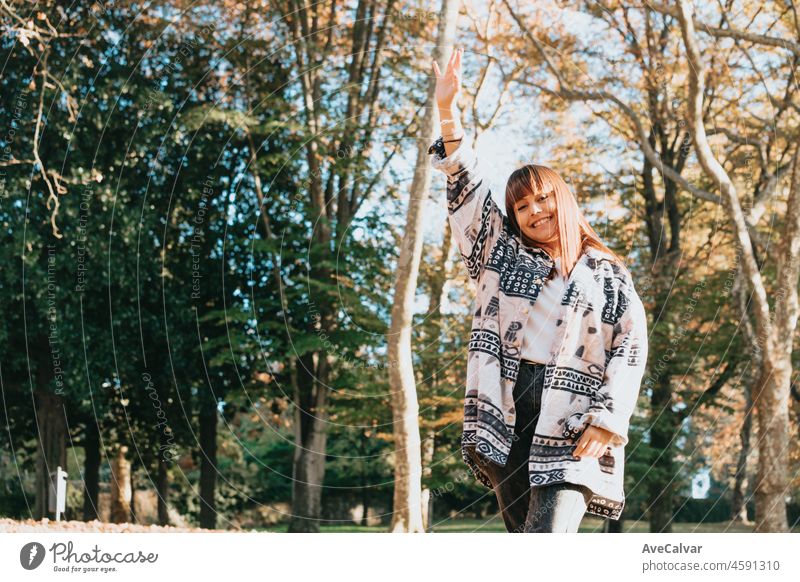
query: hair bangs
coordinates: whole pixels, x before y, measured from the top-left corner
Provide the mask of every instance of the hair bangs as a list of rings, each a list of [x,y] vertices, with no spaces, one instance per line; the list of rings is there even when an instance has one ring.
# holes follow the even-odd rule
[[[514,171],[509,177],[506,188],[506,200],[513,205],[527,196],[531,194],[537,194],[543,191],[549,191],[555,187],[552,180],[552,176],[541,170],[549,170],[543,166],[527,165]]]

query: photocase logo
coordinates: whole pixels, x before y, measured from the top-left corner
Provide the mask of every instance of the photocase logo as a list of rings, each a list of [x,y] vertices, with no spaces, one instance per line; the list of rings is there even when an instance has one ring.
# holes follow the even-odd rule
[[[45,549],[43,545],[37,542],[30,542],[23,546],[20,552],[20,562],[23,568],[27,570],[32,570],[37,568],[43,561],[45,557]]]

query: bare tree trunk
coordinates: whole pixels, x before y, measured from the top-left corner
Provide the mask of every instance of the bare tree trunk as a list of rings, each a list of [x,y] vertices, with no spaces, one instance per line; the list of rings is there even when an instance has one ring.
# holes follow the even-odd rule
[[[39,439],[39,453],[36,464],[36,498],[34,510],[34,519],[41,519],[48,516],[48,501],[52,478],[50,474],[55,472],[59,465],[66,470],[66,439],[67,435],[63,399],[60,395],[55,394],[40,388],[37,392],[37,423]],[[39,385],[44,383],[44,373],[39,376]]]
[[[217,469],[217,405],[216,398],[211,395],[207,395],[203,402],[200,414],[200,447],[202,455],[200,471],[200,510],[199,523],[202,528],[212,529],[216,528],[216,515],[215,492]]]
[[[83,521],[90,521],[98,519],[99,487],[100,452],[99,432],[97,423],[95,419],[91,418],[86,422],[84,442],[84,451],[85,457],[84,462],[83,481],[84,485],[83,506]]]
[[[412,301],[408,301],[408,313],[402,313],[404,308],[398,308],[399,300],[396,296],[389,336],[389,350],[391,398],[392,403],[395,456],[395,483],[391,532],[424,532],[421,510],[421,485],[422,471],[417,397],[411,353],[411,313]],[[409,265],[398,267],[398,281],[401,277],[408,276]],[[416,272],[410,276],[416,283]],[[413,288],[409,296],[413,300]]]
[[[429,287],[430,303],[426,317],[425,334],[426,340],[429,346],[433,345],[433,357],[427,360],[427,364],[423,363],[423,388],[429,395],[436,395],[439,385],[439,376],[441,364],[438,347],[441,336],[442,324],[442,317],[441,306],[445,298],[444,293],[445,284],[448,278],[447,265],[452,243],[452,233],[449,219],[445,218],[443,229],[444,233],[440,257],[436,270],[430,274]],[[432,467],[436,449],[436,430],[432,429],[428,431],[422,450],[423,481],[422,498],[423,524],[426,532],[432,532],[431,522],[433,519],[435,497],[427,485],[432,477]],[[432,404],[428,410],[428,419],[436,420],[438,412],[438,407]]]
[[[131,498],[132,494],[131,483],[131,473],[130,464],[126,456],[129,447],[123,445],[119,447],[116,457],[112,462],[111,489],[111,523],[127,523],[131,521]]]
[[[435,127],[434,104],[435,79],[431,78],[428,88],[427,108],[420,122],[417,145],[417,157],[410,195],[405,233],[401,245],[397,269],[390,329],[388,339],[389,374],[393,415],[395,458],[395,483],[391,532],[423,532],[421,484],[422,473],[417,393],[412,359],[411,328],[422,246],[423,208],[429,197],[431,172],[427,149]],[[458,13],[458,2],[454,0],[442,0],[434,59],[443,65],[452,47]]]
[[[788,473],[789,455],[789,408],[792,378],[792,349],[800,308],[798,304],[798,276],[800,272],[800,145],[795,145],[793,164],[782,237],[779,245],[774,325],[770,326],[768,339],[769,353],[764,354],[762,364],[763,382],[757,384],[753,399],[758,421],[758,443],[759,457],[757,475],[754,489],[756,505],[756,532],[789,532],[786,500],[791,486]]]
[[[426,479],[430,479],[432,471],[431,467],[434,456],[436,432],[432,430],[428,432],[422,444],[422,477]],[[423,529],[426,533],[430,531],[430,525],[433,501],[430,488],[423,487],[421,497],[421,505]]]
[[[750,444],[753,422],[753,385],[757,380],[755,371],[761,367],[761,357],[760,348],[753,330],[748,307],[748,299],[746,289],[746,282],[742,280],[742,272],[738,271],[734,283],[733,293],[738,302],[744,337],[747,345],[753,346],[753,352],[750,363],[748,376],[745,381],[744,389],[746,398],[743,422],[740,434],[741,447],[737,461],[737,466],[731,504],[731,520],[745,524],[752,525],[747,515],[747,503],[746,492],[748,484],[747,465],[747,459],[751,450]]]
[[[325,355],[318,356],[307,354],[297,360],[297,378],[295,382],[295,409],[294,413],[295,443],[293,470],[293,483],[292,516],[288,532],[319,532],[321,508],[321,496],[325,470],[325,460],[327,440],[327,364],[323,365]]]
[[[754,489],[756,510],[756,532],[789,532],[786,502],[786,497],[789,491],[787,470],[788,422],[788,395],[788,389],[791,376],[791,368],[782,357],[783,361],[777,362],[765,360],[754,401],[759,430],[758,450],[759,454],[757,473]]]
[[[672,413],[671,373],[658,374],[651,399],[653,414],[657,417],[650,429],[653,457],[649,474],[649,526],[652,533],[671,533],[674,514],[674,485],[675,481],[674,450],[674,439],[679,427],[676,416]]]
[[[747,458],[751,450],[750,441],[752,429],[753,404],[752,395],[752,385],[749,381],[745,387],[746,400],[743,423],[740,433],[740,437],[741,447],[737,461],[737,466],[731,506],[731,520],[740,522],[746,524],[750,524],[747,514],[747,501],[745,494],[748,485],[747,470]]]
[[[141,522],[138,516],[139,509],[137,501],[137,489],[136,472],[137,462],[135,459],[130,462],[129,468],[130,482],[130,487],[131,493],[130,498],[131,518],[130,522],[133,523],[142,523]]]
[[[158,461],[157,484],[157,507],[158,523],[163,526],[170,525],[168,510],[169,480],[168,475],[168,467],[167,460],[159,456]]]

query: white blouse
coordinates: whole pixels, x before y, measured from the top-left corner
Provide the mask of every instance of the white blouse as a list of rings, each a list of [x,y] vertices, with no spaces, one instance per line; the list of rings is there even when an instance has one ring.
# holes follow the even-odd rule
[[[561,300],[567,285],[567,281],[563,275],[560,256],[554,260],[558,275],[543,284],[533,306],[524,328],[521,349],[521,359],[539,363],[547,363],[551,355],[552,345],[556,335],[556,323],[562,314]]]

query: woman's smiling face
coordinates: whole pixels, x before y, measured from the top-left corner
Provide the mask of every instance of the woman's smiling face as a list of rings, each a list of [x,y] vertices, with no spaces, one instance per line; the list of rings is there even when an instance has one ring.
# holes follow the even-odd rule
[[[515,217],[522,233],[529,239],[537,243],[548,243],[558,238],[557,219],[555,196],[552,185],[547,182],[544,190],[534,194],[529,194],[516,202],[514,206]]]

